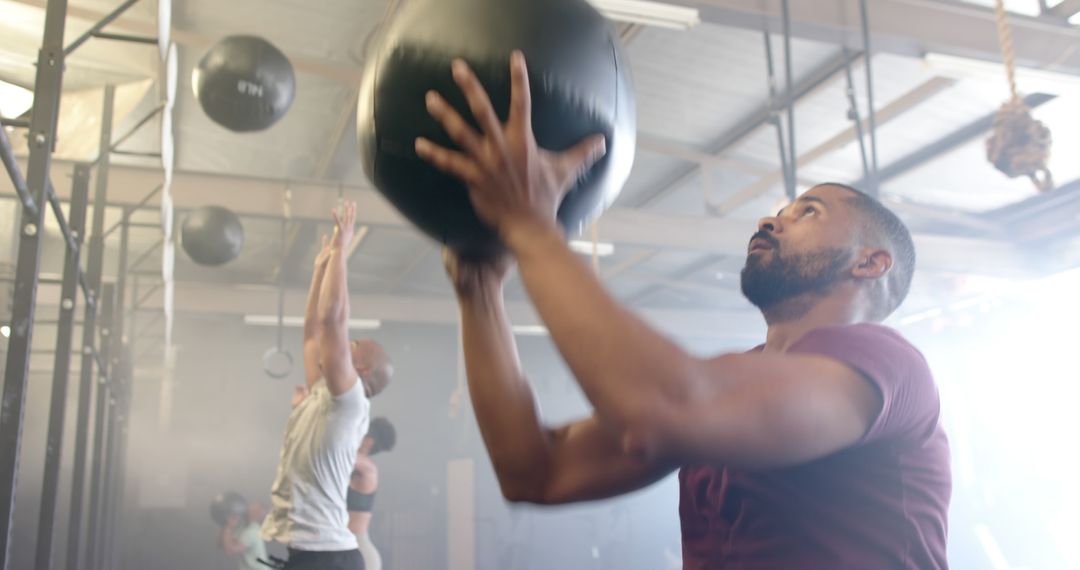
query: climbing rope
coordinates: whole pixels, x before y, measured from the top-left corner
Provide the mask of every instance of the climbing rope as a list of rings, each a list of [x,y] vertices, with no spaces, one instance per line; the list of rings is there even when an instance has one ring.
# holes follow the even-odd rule
[[[993,122],[993,133],[987,141],[987,158],[996,168],[1010,178],[1027,176],[1041,193],[1053,188],[1052,176],[1047,166],[1052,140],[1049,129],[1031,116],[1031,111],[1019,96],[1015,76],[1015,59],[1013,41],[1004,6],[1004,0],[996,0],[996,16],[997,30],[1010,90],[1010,98],[998,111]]]

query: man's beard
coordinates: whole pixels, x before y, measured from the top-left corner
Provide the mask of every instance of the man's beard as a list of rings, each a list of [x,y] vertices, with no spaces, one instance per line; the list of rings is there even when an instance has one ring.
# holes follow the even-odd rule
[[[799,254],[787,257],[782,256],[775,238],[769,236],[764,238],[774,246],[770,254],[749,255],[741,274],[741,289],[747,299],[764,312],[787,300],[811,293],[824,293],[837,283],[843,280],[851,255],[841,248],[828,248],[820,251]]]

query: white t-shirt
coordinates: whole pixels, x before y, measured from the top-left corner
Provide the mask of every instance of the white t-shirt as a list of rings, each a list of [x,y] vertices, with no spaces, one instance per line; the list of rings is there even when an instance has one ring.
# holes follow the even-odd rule
[[[358,380],[352,389],[336,397],[332,396],[324,380],[318,380],[308,395],[293,410],[288,419],[277,472],[271,491],[271,508],[262,526],[261,535],[264,540],[280,542],[294,549],[308,551],[338,551],[358,548],[356,538],[349,530],[346,493],[360,443],[369,426],[370,404],[362,382]]]

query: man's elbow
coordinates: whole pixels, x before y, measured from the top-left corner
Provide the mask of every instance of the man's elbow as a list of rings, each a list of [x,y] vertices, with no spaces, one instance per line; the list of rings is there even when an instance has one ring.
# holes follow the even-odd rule
[[[500,490],[505,500],[511,503],[520,504],[544,504],[543,500],[543,494],[537,492],[537,490],[529,486],[518,483],[512,483],[500,482]]]
[[[335,330],[346,323],[347,319],[347,312],[334,308],[328,310],[320,311],[316,318],[316,323],[317,333],[328,330]]]
[[[548,477],[540,476],[535,473],[509,473],[496,471],[500,491],[505,500],[511,503],[545,505],[554,503],[553,497],[549,490]]]
[[[503,496],[506,501],[511,503],[518,504],[539,505],[543,506],[563,504],[568,501],[559,497],[550,491],[545,485],[537,483],[521,482],[500,482],[500,489]]]

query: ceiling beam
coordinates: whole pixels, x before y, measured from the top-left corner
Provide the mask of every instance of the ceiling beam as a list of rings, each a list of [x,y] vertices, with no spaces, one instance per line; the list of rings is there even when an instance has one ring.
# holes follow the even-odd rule
[[[879,128],[920,104],[955,84],[956,80],[938,77],[932,77],[889,103],[877,111],[876,123]],[[729,214],[736,209],[757,198],[783,180],[783,172],[775,171],[726,199],[722,203],[710,208],[710,213],[721,216]],[[857,140],[859,132],[865,132],[869,128],[868,119],[863,118],[860,131],[853,124],[829,139],[800,155],[797,159],[797,167],[801,169]]]
[[[284,271],[293,276],[297,273],[295,269],[300,267],[307,252],[307,246],[316,238],[317,228],[311,220],[296,220],[290,224],[283,238],[285,242],[281,258],[278,265],[273,273],[272,281],[279,282]]]
[[[291,211],[292,220],[326,221],[328,212],[338,204],[339,185],[330,183],[268,180],[246,177],[179,172],[174,175],[173,198],[177,210],[182,211],[210,204],[221,205],[243,216],[281,219],[284,192],[289,188],[293,196]],[[681,250],[724,255],[745,255],[747,241],[754,230],[754,221],[660,214],[617,207],[605,213],[598,222],[600,239],[607,242],[647,248]],[[1032,266],[1020,250],[1008,242],[927,235],[916,235],[916,242],[920,249],[920,266],[921,270],[1007,276],[1024,276],[1031,274]],[[133,206],[144,198],[147,190],[160,183],[161,173],[153,169],[125,166],[111,166],[109,172],[110,181],[109,200],[111,205]],[[377,192],[365,187],[344,187],[344,197],[357,201],[357,223],[377,230],[379,226],[401,228],[413,227]],[[54,160],[52,175],[57,181],[71,174],[72,163]],[[0,176],[0,196],[16,196],[8,177]],[[55,188],[61,200],[68,201],[70,188],[62,184]],[[157,207],[156,198],[145,207],[151,210]]]
[[[1080,13],[1080,0],[1062,0],[1061,2],[1048,10],[1048,13],[1064,20],[1068,20],[1074,16]]]
[[[270,315],[277,314],[279,289],[272,286],[176,282],[175,310],[180,314],[201,315],[208,314],[242,316],[247,314]],[[737,338],[760,339],[766,329],[760,315],[748,306],[746,310],[702,310],[688,311],[657,309],[644,309],[636,312],[666,334],[683,337]],[[460,311],[447,285],[446,294],[440,297],[396,295],[352,295],[350,299],[351,317],[359,319],[375,319],[386,322],[399,323],[457,325]],[[507,301],[507,313],[513,325],[530,326],[543,325],[530,303]],[[285,293],[284,311],[286,315],[303,315],[307,292],[298,288],[288,288]],[[40,304],[51,307],[59,304],[60,285],[45,284],[40,286],[38,294]],[[146,309],[160,309],[161,299],[156,298],[148,302]]]
[[[350,121],[356,109],[359,95],[359,88],[350,90],[340,112],[331,137],[327,142],[327,146],[323,151],[314,170],[314,179],[319,180],[326,179],[331,165],[339,150],[345,134],[349,127],[355,125],[355,121]]]
[[[701,167],[709,163],[704,160],[710,156],[717,158],[768,124],[775,111],[795,102],[815,91],[837,77],[838,73],[845,69],[847,62],[852,61],[859,54],[843,54],[839,49],[837,55],[812,70],[803,78],[797,81],[793,88],[782,93],[772,105],[767,100],[761,104],[759,108],[713,141],[697,160],[681,169],[651,192],[644,192],[628,205],[632,207],[643,207],[654,203],[689,180]]]
[[[996,113],[990,113],[971,122],[946,135],[935,141],[931,142],[885,166],[880,168],[876,178],[879,184],[883,184],[923,165],[990,131],[992,127]],[[1023,101],[1028,107],[1033,109],[1055,98],[1054,94],[1034,93],[1024,97]],[[868,182],[864,177],[855,182],[856,187],[862,187]]]
[[[994,62],[1001,62],[993,9],[955,0],[875,0],[869,4],[869,19],[875,51],[917,57],[933,52]],[[1060,20],[1010,14],[1009,21],[1012,29],[1017,63],[1023,66],[1080,74],[1080,29],[1063,24]],[[859,9],[860,0],[832,0],[824,6],[822,2],[790,2],[792,34],[799,38],[847,46],[858,49],[862,48]],[[778,34],[782,32],[781,6],[778,0],[669,0],[674,3],[698,8],[703,21],[714,24],[756,30],[767,29]]]
[[[326,61],[302,56],[292,53],[285,53],[296,71],[317,75],[349,85],[360,85],[361,71],[358,66],[337,65]],[[156,20],[139,16],[135,13],[129,13],[109,24],[110,30],[157,38],[158,32]],[[217,39],[189,30],[174,27],[171,31],[171,40],[179,45],[201,52],[216,43]],[[93,7],[69,4],[67,10],[68,17],[78,18],[94,22],[99,21],[109,13]],[[48,0],[9,0],[19,4],[45,9]]]
[[[755,222],[720,218],[658,214],[636,210],[619,209],[609,211],[598,222],[601,241],[634,246],[708,253],[730,256],[744,256],[749,238],[755,229]],[[1030,253],[1007,241],[988,239],[976,239],[937,235],[917,234],[913,236],[918,253],[918,267],[920,271],[1019,278],[1029,277],[1039,270]]]

